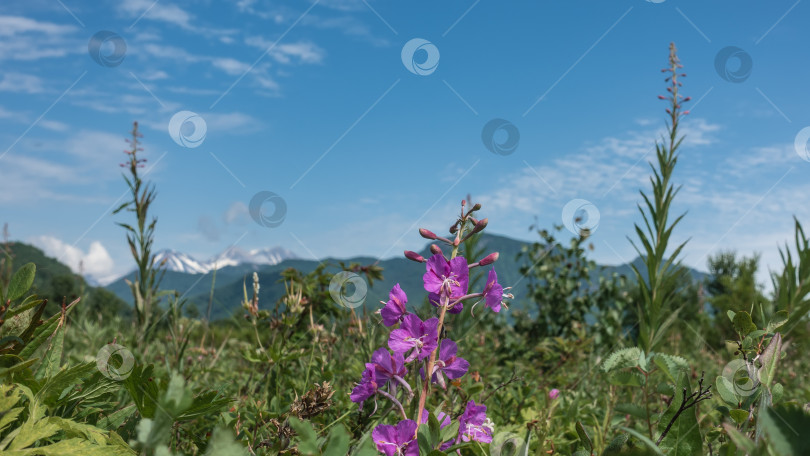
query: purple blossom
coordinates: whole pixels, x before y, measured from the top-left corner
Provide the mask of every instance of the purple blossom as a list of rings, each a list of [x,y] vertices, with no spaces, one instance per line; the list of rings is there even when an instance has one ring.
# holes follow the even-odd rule
[[[494,268],[489,271],[488,278],[483,293],[486,302],[486,306],[491,308],[496,313],[500,311],[503,298],[503,288],[497,281],[497,275]]]
[[[424,288],[430,293],[429,298],[430,302],[435,306],[439,306],[442,300],[441,297],[445,297],[451,302],[466,295],[468,291],[469,283],[469,270],[466,259],[461,256],[456,257],[449,261],[445,259],[442,254],[435,254],[426,262],[426,272],[423,276]],[[463,308],[463,304],[459,303],[447,310],[451,313],[459,313]]]
[[[409,314],[404,317],[399,329],[393,330],[390,335],[388,345],[394,352],[403,355],[410,351],[410,354],[405,358],[405,362],[410,362],[416,359],[422,360],[426,358],[435,350],[438,345],[438,319],[434,317],[423,322],[419,317],[413,314]]]
[[[470,365],[468,361],[456,356],[457,351],[457,347],[456,343],[449,339],[443,339],[441,345],[438,358],[434,367],[432,381],[439,383],[442,387],[446,389],[445,376],[451,380],[459,378],[466,374]]]
[[[375,395],[379,387],[382,386],[378,381],[374,364],[367,363],[360,382],[352,391],[350,395],[351,402],[360,403]]]
[[[554,400],[558,398],[560,394],[560,391],[557,389],[555,388],[551,390],[548,395],[551,400]]]
[[[396,426],[390,425],[378,425],[372,432],[372,439],[376,445],[377,449],[382,452],[387,456],[419,456],[419,452],[418,445],[415,438],[417,425],[415,421],[407,419],[399,422]]]
[[[472,400],[468,402],[464,412],[459,419],[460,425],[458,438],[463,442],[476,441],[482,443],[490,443],[492,439],[493,426],[491,421],[486,418],[486,405],[478,405]]]
[[[371,361],[367,366],[372,365],[375,371],[377,381],[382,388],[393,376],[403,377],[407,375],[407,371],[404,366],[404,359],[402,353],[396,353],[392,356],[386,348],[379,348],[372,354]]]
[[[383,319],[383,324],[388,327],[392,326],[401,321],[407,313],[405,305],[407,302],[407,296],[401,288],[398,282],[392,289],[389,294],[389,300],[381,310],[381,315]]]

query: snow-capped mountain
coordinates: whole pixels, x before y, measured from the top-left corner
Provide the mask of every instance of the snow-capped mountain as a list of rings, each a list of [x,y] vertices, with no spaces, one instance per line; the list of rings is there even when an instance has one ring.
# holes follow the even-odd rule
[[[208,263],[212,269],[215,265],[219,268],[247,263],[256,264],[260,264],[275,265],[286,259],[298,258],[292,251],[278,247],[263,249],[256,249],[247,251],[237,247],[231,247],[210,259]]]
[[[245,264],[258,264],[275,265],[286,259],[298,258],[293,252],[280,247],[261,249],[246,250],[236,247],[231,247],[206,261],[200,261],[184,253],[169,249],[161,250],[155,254],[155,263],[163,262],[167,270],[192,274],[207,273],[215,268],[220,269],[224,267]]]
[[[207,263],[199,261],[184,253],[169,249],[165,249],[156,253],[154,262],[158,264],[163,263],[167,270],[195,274],[208,272],[210,269]]]

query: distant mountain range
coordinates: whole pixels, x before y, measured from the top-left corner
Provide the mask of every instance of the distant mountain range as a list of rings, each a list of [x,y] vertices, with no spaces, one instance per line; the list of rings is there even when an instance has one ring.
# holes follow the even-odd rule
[[[246,264],[263,265],[276,265],[285,260],[298,258],[294,253],[286,249],[278,247],[263,249],[246,250],[236,247],[231,247],[206,261],[200,261],[184,253],[169,249],[161,250],[155,254],[155,263],[162,263],[168,271],[192,274],[204,274],[216,269]]]
[[[228,318],[235,313],[240,313],[243,282],[247,281],[249,289],[252,272],[258,273],[260,280],[260,308],[272,308],[285,293],[284,284],[280,282],[280,275],[286,268],[294,268],[307,274],[319,265],[319,261],[300,259],[284,248],[276,247],[270,249],[247,251],[233,247],[203,263],[180,252],[166,250],[156,253],[160,261],[165,261],[167,271],[161,284],[161,289],[176,290],[203,314],[207,307],[213,287],[212,319]],[[373,312],[381,306],[380,301],[388,300],[388,291],[398,282],[408,295],[410,302],[420,302],[425,296],[422,281],[425,266],[401,257],[383,260],[370,257],[355,257],[341,260],[366,265],[376,263],[383,268],[384,279],[369,287],[364,304],[366,311]],[[510,291],[515,295],[514,308],[533,308],[534,304],[527,298],[529,279],[520,275],[520,268],[527,260],[517,256],[528,243],[499,235],[484,234],[479,242],[485,253],[500,252],[500,259],[494,265],[501,285],[515,287]],[[134,277],[130,273],[105,287],[128,303],[132,303],[131,291],[123,279]],[[600,275],[609,275],[615,272],[633,279],[632,269],[629,263],[593,271],[593,280]],[[702,280],[706,274],[695,270],[689,270],[694,280]],[[642,271],[646,271],[640,257],[631,262]],[[426,257],[430,256],[427,245],[420,253]],[[321,261],[332,264],[339,260],[328,258]],[[329,267],[328,272],[338,272],[337,266]],[[483,286],[483,278],[479,278],[478,288]],[[476,270],[472,278],[485,271]]]

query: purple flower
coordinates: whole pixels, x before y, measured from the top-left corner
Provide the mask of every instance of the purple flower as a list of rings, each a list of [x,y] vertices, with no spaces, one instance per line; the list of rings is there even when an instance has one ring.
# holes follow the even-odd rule
[[[451,420],[449,416],[443,412],[439,412],[436,416],[438,422],[440,426],[440,430],[451,424]],[[452,446],[454,441],[450,440],[441,444],[439,449],[443,451]],[[427,424],[429,419],[429,413],[426,409],[422,417],[422,424]]]
[[[468,370],[470,365],[468,361],[456,356],[457,350],[457,345],[452,340],[444,339],[441,344],[438,358],[434,367],[432,381],[439,383],[442,387],[446,389],[446,385],[444,376],[452,380],[462,377]]]
[[[486,301],[486,306],[491,308],[496,313],[500,311],[503,298],[503,288],[497,281],[497,275],[494,269],[491,269],[483,292],[484,297]]]
[[[351,402],[360,403],[375,395],[379,387],[382,386],[378,381],[374,364],[367,363],[360,382],[352,391],[350,395]]]
[[[404,359],[402,353],[396,353],[392,356],[386,348],[379,348],[372,354],[371,363],[366,366],[373,366],[376,376],[377,381],[382,388],[392,377],[397,376],[401,378],[407,376],[407,371],[404,366]]]
[[[555,388],[550,391],[548,395],[551,400],[557,399],[559,397],[560,393],[560,391],[559,390]]]
[[[396,426],[390,425],[378,425],[372,432],[372,439],[376,445],[377,449],[382,452],[387,456],[419,456],[419,452],[418,445],[415,438],[417,425],[415,421],[407,419],[399,422]]]
[[[380,312],[383,319],[383,324],[388,327],[392,326],[401,321],[407,313],[405,305],[407,302],[407,296],[401,288],[398,282],[392,289],[389,294],[389,300]]]
[[[409,314],[404,317],[399,329],[393,330],[390,335],[388,345],[394,352],[403,355],[410,351],[410,353],[404,362],[410,362],[417,358],[420,360],[427,358],[438,346],[438,319],[434,317],[423,322],[419,317],[413,314]]]
[[[426,262],[426,272],[423,276],[424,288],[430,293],[429,298],[430,302],[435,306],[439,306],[442,300],[441,297],[445,297],[451,302],[466,295],[468,291],[469,281],[469,270],[466,259],[461,256],[456,257],[449,261],[446,260],[442,254],[435,254]],[[451,313],[459,313],[463,308],[463,304],[459,303],[447,310]]]
[[[482,443],[490,443],[492,439],[493,424],[486,416],[486,405],[475,405],[475,401],[469,401],[463,414],[459,419],[460,424],[459,431],[459,439],[464,442],[475,441]]]

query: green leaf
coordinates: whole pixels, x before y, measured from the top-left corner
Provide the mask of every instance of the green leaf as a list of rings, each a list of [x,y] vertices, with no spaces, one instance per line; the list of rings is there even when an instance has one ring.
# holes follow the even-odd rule
[[[772,315],[767,325],[767,332],[772,333],[789,321],[789,314],[787,310],[781,310]]]
[[[654,353],[654,362],[669,379],[672,383],[676,383],[676,377],[679,373],[687,371],[689,368],[688,362],[682,357],[669,355],[661,353]]]
[[[40,379],[53,376],[60,370],[62,358],[64,339],[66,328],[65,324],[61,324],[57,328],[51,339],[49,346],[46,350],[42,361],[37,372],[36,378]]]
[[[248,453],[244,447],[236,441],[231,431],[221,427],[216,427],[213,432],[210,440],[206,449],[205,456],[246,456]],[[336,454],[346,454],[345,449],[343,453],[333,453]]]
[[[633,436],[643,443],[647,448],[659,456],[664,456],[664,454],[660,448],[651,440],[646,436],[633,429],[622,426],[618,427],[624,431]]]
[[[612,353],[602,364],[602,369],[606,372],[610,372],[617,369],[635,367],[638,365],[638,361],[641,351],[638,347],[632,347],[630,348],[623,348]]]
[[[30,288],[33,283],[36,271],[36,267],[34,263],[27,263],[16,272],[11,279],[8,288],[8,292],[6,296],[6,300],[14,301],[24,295]]]
[[[299,452],[304,455],[318,455],[320,454],[317,443],[317,435],[309,421],[302,421],[294,417],[289,417],[289,424],[296,432],[298,436],[297,443],[297,447]]]
[[[45,405],[50,407],[54,405],[66,389],[75,387],[82,384],[84,379],[90,376],[96,370],[96,363],[92,362],[86,363],[62,370],[54,376],[47,379],[42,388],[37,393],[35,397]]]
[[[432,449],[430,438],[430,432],[428,424],[422,424],[418,427],[417,436],[417,441],[419,449],[420,454],[428,454]]]
[[[580,440],[585,447],[588,448],[591,453],[593,452],[593,444],[590,438],[581,422],[577,420],[576,425],[576,431],[579,436]]]
[[[755,445],[753,441],[740,432],[733,426],[729,423],[723,423],[722,425],[726,432],[729,438],[734,444],[737,448],[743,450],[747,454],[752,455],[755,451]]]
[[[750,314],[744,311],[740,311],[735,314],[732,324],[735,331],[743,337],[747,335],[751,332],[756,330],[757,328],[753,322]]]
[[[725,402],[730,405],[736,407],[740,402],[735,392],[735,388],[729,379],[723,376],[718,376],[716,379],[716,384],[715,384],[717,391]]]
[[[743,423],[748,419],[749,413],[747,410],[737,409],[733,409],[728,412],[731,417],[739,427]]]
[[[697,418],[697,407],[692,407],[679,414],[661,443],[660,448],[670,456],[689,456],[697,454],[703,454],[703,440]],[[673,399],[659,421],[658,428],[659,432],[663,432],[666,427],[673,419],[682,401],[682,394],[677,394]],[[688,395],[692,390],[688,373],[681,373],[678,378],[676,391],[686,390]]]
[[[609,382],[614,385],[627,386],[639,386],[643,385],[644,381],[642,374],[636,371],[620,371],[618,372],[613,372],[609,377]]]
[[[780,333],[775,333],[770,342],[763,352],[761,354],[759,359],[761,366],[757,374],[761,383],[769,387],[770,387],[775,376],[777,365],[781,355],[782,338]]]
[[[323,454],[326,455],[341,455],[348,454],[348,451],[350,443],[350,437],[343,425],[337,425],[330,433],[327,439]],[[218,452],[216,456],[219,456]]]
[[[760,411],[759,419],[768,442],[773,447],[777,454],[784,455],[805,455],[810,454],[810,441],[805,434],[810,427],[810,416],[800,408],[795,406],[780,405]]]

